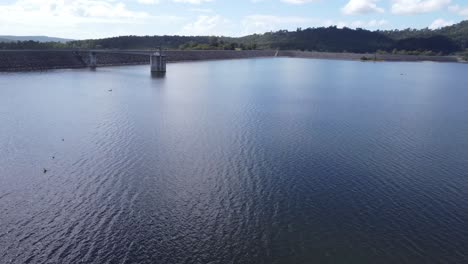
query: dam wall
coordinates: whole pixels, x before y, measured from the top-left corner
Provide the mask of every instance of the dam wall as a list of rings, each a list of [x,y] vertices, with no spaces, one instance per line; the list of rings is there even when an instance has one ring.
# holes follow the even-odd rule
[[[165,52],[168,62],[193,61],[249,58],[268,57],[273,57],[276,55],[280,57],[323,59],[354,60],[359,60],[364,57],[373,60],[375,55],[377,60],[388,61],[424,61],[447,62],[458,62],[457,57],[453,56],[415,56],[411,55],[373,54],[339,53],[316,52],[286,51],[262,50],[257,50],[235,51],[231,50],[187,51],[179,51],[171,50]],[[46,50],[42,51],[32,50],[16,50],[4,51],[0,50],[0,72],[35,71],[54,69],[84,68],[89,66],[90,62],[89,51],[57,50]],[[111,66],[130,65],[149,64],[151,51],[118,51],[103,50],[96,51],[97,57],[97,66]]]
[[[87,66],[80,56],[76,52],[66,51],[0,51],[0,72],[30,71],[34,71],[52,69],[77,68],[83,68]]]
[[[0,51],[0,72],[31,71],[36,71],[52,69],[84,68],[90,66],[90,60],[89,51],[55,50],[16,50]],[[259,57],[271,57],[275,55],[275,51],[255,50],[240,51],[224,50],[212,50],[208,51],[164,51],[167,56],[168,62],[190,61],[211,60],[252,58]],[[96,51],[97,61],[97,66],[113,66],[130,65],[149,64],[151,51]]]
[[[166,51],[165,53],[167,56],[169,62],[190,61],[208,60],[229,59],[241,59],[245,58],[268,57],[272,57],[275,55],[275,51],[271,50],[247,50],[243,51],[223,50],[213,50],[209,51]]]
[[[251,58],[260,57],[272,57],[275,55],[275,51],[254,50],[239,51],[225,50],[211,50],[207,51],[203,50],[197,51],[180,51],[170,50],[163,53],[167,56],[167,62],[195,61],[208,60],[233,59]],[[141,64],[149,64],[151,51],[133,51],[134,53],[129,52],[128,54],[122,53],[103,53],[97,52],[97,65],[100,66],[136,65]],[[85,62],[89,64],[89,57],[87,52],[79,52]],[[147,52],[147,54],[135,54],[138,52]]]
[[[97,52],[96,55],[97,62],[97,66],[119,66],[130,65],[149,64],[150,60],[150,56],[148,52],[148,54],[136,54],[114,53],[103,53]],[[89,52],[79,52],[79,53],[86,65],[90,64]]]

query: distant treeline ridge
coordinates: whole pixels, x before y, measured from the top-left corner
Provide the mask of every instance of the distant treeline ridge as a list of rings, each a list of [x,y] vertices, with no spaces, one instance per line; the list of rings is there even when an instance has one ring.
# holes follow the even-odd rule
[[[115,49],[152,49],[161,45],[164,49],[195,50],[255,50],[274,49],[331,52],[380,53],[387,53],[423,55],[443,55],[464,52],[468,49],[468,20],[461,23],[435,30],[425,29],[417,30],[413,29],[382,31],[372,31],[361,29],[339,28],[335,26],[329,27],[298,29],[294,31],[281,30],[276,32],[269,32],[262,34],[255,34],[238,38],[210,36],[124,36],[109,38],[72,41],[66,43],[54,42],[43,43],[32,41],[6,42],[0,42],[0,49]]]

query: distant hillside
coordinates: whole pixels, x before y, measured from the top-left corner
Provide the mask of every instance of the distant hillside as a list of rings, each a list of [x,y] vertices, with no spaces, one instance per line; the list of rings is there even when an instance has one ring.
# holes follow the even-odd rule
[[[0,36],[0,43],[2,38],[3,39],[13,41],[34,41],[43,43],[46,42],[56,42],[65,43],[69,41],[71,41],[71,39],[58,38],[54,37],[42,36],[10,36],[6,35],[4,36]]]
[[[257,47],[288,50],[303,50],[337,52],[365,52],[391,49],[394,41],[390,38],[381,34],[367,30],[359,29],[354,30],[347,28],[327,27],[329,28],[318,28],[298,29],[295,31],[282,31],[266,33],[261,35],[257,34],[240,38],[238,41],[245,44],[255,43]]]
[[[104,39],[77,41],[73,41],[68,44],[74,47],[91,48],[128,49],[147,49],[162,46],[169,49],[266,49],[301,50],[337,52],[392,52],[416,54],[420,53],[431,54],[448,54],[463,51],[468,47],[468,20],[455,25],[436,30],[423,29],[418,31],[414,29],[386,31],[372,31],[361,29],[357,29],[330,27],[299,29],[292,31],[282,30],[275,32],[269,32],[262,34],[256,34],[238,38],[201,36],[197,37],[171,36],[126,36]]]
[[[371,31],[360,29],[352,29],[346,28],[340,29],[336,27],[299,29],[295,31],[282,31],[251,35],[237,39],[232,39],[232,41],[238,41],[245,44],[254,43],[260,48],[270,48],[293,49],[319,51],[342,52],[361,52],[392,51],[411,52],[415,53],[419,52],[448,54],[463,51],[468,48],[468,20],[448,27],[435,30],[425,29],[417,30],[413,29],[386,31]]]
[[[0,43],[3,42],[11,42],[11,40],[4,38],[0,37]]]
[[[411,29],[399,30],[381,31],[377,31],[377,32],[396,40],[400,40],[404,39],[413,38],[417,39],[420,38],[428,38],[438,36],[442,36],[447,38],[454,42],[454,44],[458,46],[460,50],[468,49],[468,21],[462,21],[460,23],[434,30],[431,30],[427,28],[419,30]]]
[[[384,53],[436,55],[451,54],[465,51],[468,47],[468,20],[455,25],[435,30],[426,29],[416,30],[412,29],[385,31],[371,31],[363,29],[357,29],[330,27],[299,29],[292,31],[282,30],[275,32],[269,32],[262,34],[256,34],[238,38],[209,36],[125,36],[101,39],[70,41],[66,43],[58,42],[51,42],[43,43],[30,41],[14,43],[0,43],[0,49],[31,49],[64,48],[135,49],[153,49],[160,46],[166,49],[201,50],[267,49],[300,50],[329,52]]]
[[[92,39],[88,40],[72,41],[68,43],[68,46],[82,48],[93,48],[116,49],[153,49],[156,47],[160,46],[171,49],[178,49],[186,45],[187,47],[200,44],[214,44],[213,39],[220,39],[216,37],[200,36],[119,36],[121,37],[116,37],[100,39]]]

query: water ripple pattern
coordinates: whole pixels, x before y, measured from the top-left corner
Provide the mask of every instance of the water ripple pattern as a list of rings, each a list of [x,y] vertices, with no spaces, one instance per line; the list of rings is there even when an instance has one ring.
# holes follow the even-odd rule
[[[33,73],[0,74],[0,263],[266,263],[468,263],[468,112],[467,65],[427,63],[371,63],[275,58],[170,64],[165,78],[151,78],[147,66],[100,68],[96,70],[64,70]]]

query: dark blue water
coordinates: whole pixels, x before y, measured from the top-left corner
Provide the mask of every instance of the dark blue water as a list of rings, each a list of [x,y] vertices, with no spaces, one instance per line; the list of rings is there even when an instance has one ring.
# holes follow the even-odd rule
[[[148,66],[121,67],[32,73],[0,74],[0,263],[468,263],[468,74],[468,65],[427,63],[371,63],[293,59],[257,59],[169,64],[166,78],[151,78]]]

